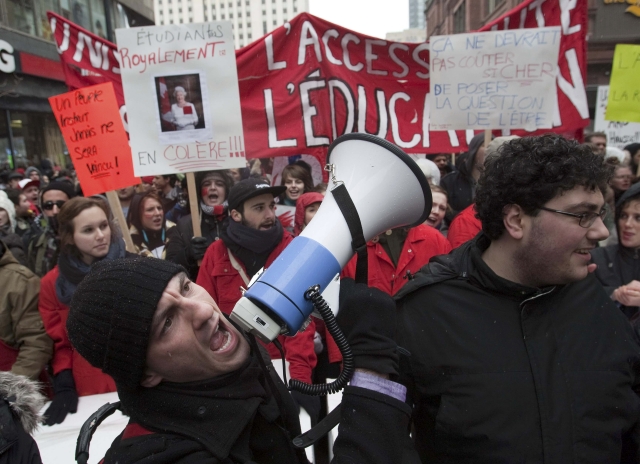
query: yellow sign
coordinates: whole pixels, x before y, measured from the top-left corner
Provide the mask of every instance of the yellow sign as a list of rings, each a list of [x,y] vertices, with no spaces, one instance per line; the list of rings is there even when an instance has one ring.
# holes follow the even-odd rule
[[[615,50],[611,75],[609,95],[605,119],[611,121],[634,122],[640,122],[640,71],[640,45],[617,44]]]
[[[626,3],[631,5],[624,11],[634,15],[640,18],[640,0],[604,0],[604,4],[621,4]]]

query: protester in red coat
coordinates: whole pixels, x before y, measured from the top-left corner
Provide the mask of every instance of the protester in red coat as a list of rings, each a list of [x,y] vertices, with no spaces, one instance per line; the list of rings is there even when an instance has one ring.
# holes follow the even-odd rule
[[[54,376],[67,369],[72,370],[73,378],[78,396],[83,396],[116,391],[115,382],[107,375],[102,373],[100,369],[94,368],[79,354],[74,350],[69,341],[66,331],[66,324],[69,308],[58,300],[56,293],[56,282],[59,276],[59,269],[57,265],[53,270],[46,274],[41,281],[39,308],[47,333],[54,340],[54,354],[51,362]]]
[[[456,248],[466,242],[474,238],[482,229],[482,225],[480,221],[476,216],[476,212],[474,204],[472,204],[459,213],[454,219],[450,225],[447,237],[450,243],[452,248]]]
[[[432,257],[451,252],[451,247],[446,238],[434,228],[424,225],[420,225],[409,230],[403,229],[394,229],[377,237],[373,240],[367,243],[368,261],[368,285],[379,289],[392,296],[397,293],[420,268],[427,264]],[[342,273],[342,277],[355,278],[357,256],[354,256],[345,267]]]
[[[274,197],[283,192],[286,187],[270,187],[259,180],[251,178],[239,182],[231,188],[228,199],[229,209],[229,216],[223,223],[220,240],[213,243],[205,254],[196,283],[207,290],[223,313],[230,314],[241,295],[240,287],[247,288],[247,281],[263,267],[267,268],[293,239],[292,235],[285,231],[277,220],[274,212],[275,206]],[[313,341],[315,327],[312,323],[306,330],[292,337],[286,336],[278,337],[285,351],[285,359],[290,362],[290,377],[309,383],[316,363]],[[267,347],[273,360],[281,358],[280,352],[270,343]],[[229,251],[231,251],[236,263],[231,262]],[[243,277],[238,269],[242,269]]]
[[[54,395],[52,403],[45,413],[45,424],[51,425],[63,422],[68,413],[73,413],[77,410],[78,397],[116,391],[116,386],[112,378],[93,367],[79,354],[73,348],[68,337],[66,326],[70,303],[77,286],[88,272],[96,261],[126,257],[124,242],[118,234],[111,221],[111,215],[107,202],[97,198],[76,197],[66,202],[62,207],[58,215],[60,242],[60,254],[57,265],[42,278],[38,308],[47,333],[54,343],[54,349],[52,358]]]

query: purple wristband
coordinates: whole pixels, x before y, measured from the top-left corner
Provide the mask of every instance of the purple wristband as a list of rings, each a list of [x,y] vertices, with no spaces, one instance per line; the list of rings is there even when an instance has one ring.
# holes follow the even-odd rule
[[[406,387],[398,383],[370,374],[356,371],[351,378],[350,385],[375,391],[392,397],[403,402],[406,400]]]

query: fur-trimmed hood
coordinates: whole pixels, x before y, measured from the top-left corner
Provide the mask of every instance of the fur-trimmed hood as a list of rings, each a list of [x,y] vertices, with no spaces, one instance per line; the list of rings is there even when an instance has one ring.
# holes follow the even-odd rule
[[[19,418],[24,429],[28,434],[32,434],[42,421],[40,412],[47,399],[39,392],[39,384],[22,375],[17,375],[10,372],[0,372],[0,396],[8,402],[12,410]]]

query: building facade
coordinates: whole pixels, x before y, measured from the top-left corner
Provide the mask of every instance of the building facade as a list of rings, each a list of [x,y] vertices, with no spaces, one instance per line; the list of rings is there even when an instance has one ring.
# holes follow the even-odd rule
[[[114,40],[114,28],[147,25],[153,24],[153,0],[0,0],[0,170],[7,165],[11,168],[38,165],[44,158],[63,166],[69,162],[68,153],[47,98],[68,91],[46,12],[52,11],[104,38]]]
[[[630,0],[588,0],[587,67],[586,87],[591,119],[594,118],[598,85],[608,85],[609,81],[615,46],[617,43],[640,44],[640,7]],[[460,33],[476,30],[498,18],[525,0],[426,0],[427,36]]]
[[[425,4],[425,0],[409,0],[409,29],[426,29]]]
[[[309,11],[309,0],[154,0],[155,16],[157,25],[193,23],[221,20],[231,21],[234,34],[235,49],[241,48],[272,31],[300,13]]]
[[[414,43],[421,43],[426,41],[426,28],[412,28],[397,32],[390,32],[386,34],[385,39],[391,41],[397,42]]]

